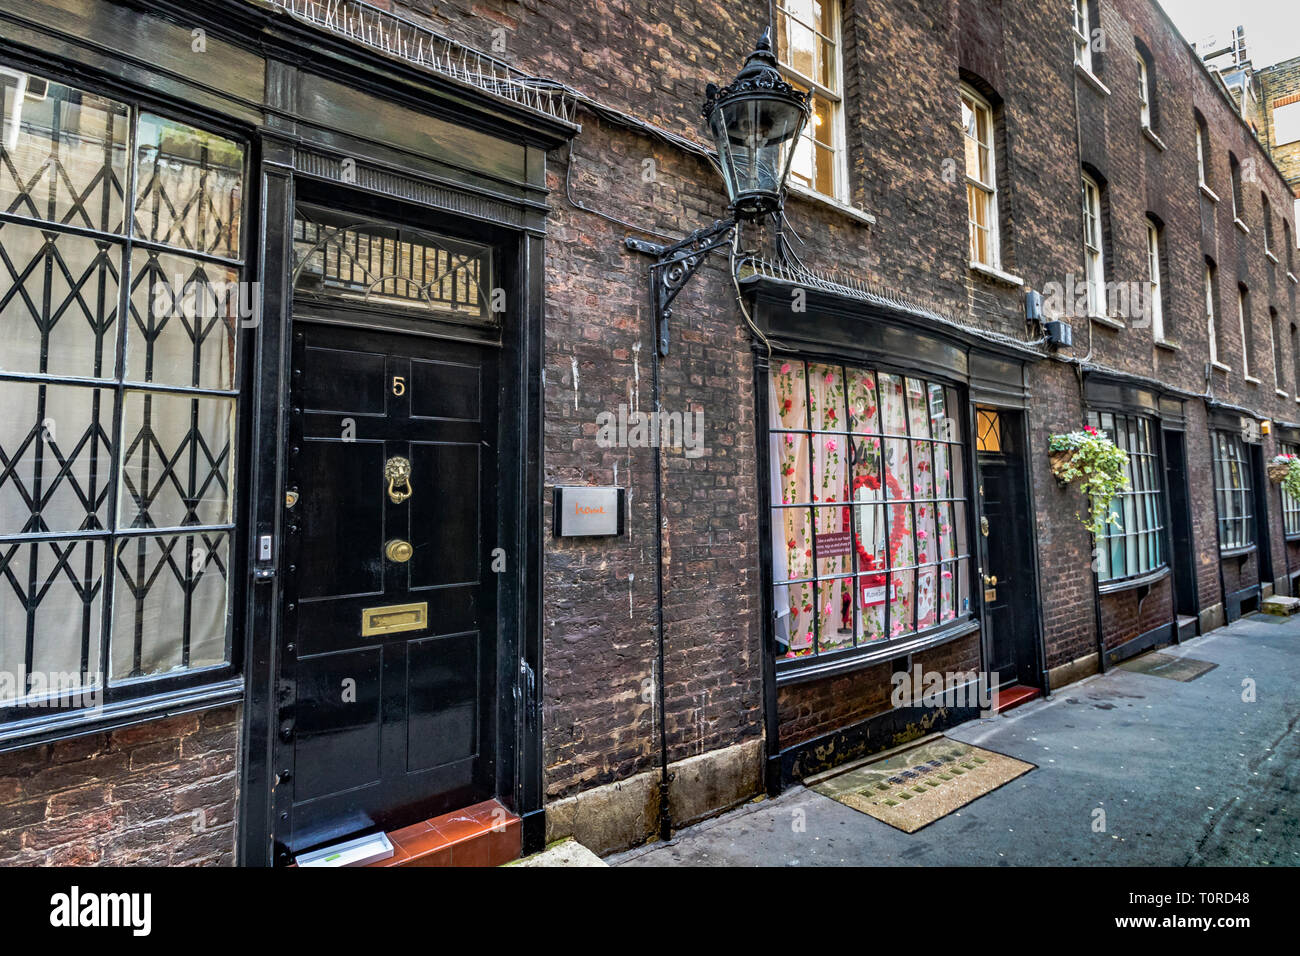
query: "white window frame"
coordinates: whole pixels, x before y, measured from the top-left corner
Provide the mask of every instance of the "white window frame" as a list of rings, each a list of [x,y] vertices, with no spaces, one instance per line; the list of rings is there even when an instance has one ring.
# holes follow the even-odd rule
[[[822,5],[831,7],[831,19],[834,26],[834,36],[828,36],[820,31],[816,25],[807,23],[784,4],[789,0],[777,0],[774,10],[776,18],[785,18],[814,33],[818,39],[828,42],[833,47],[835,60],[833,76],[837,89],[830,89],[811,77],[807,76],[784,61],[789,52],[781,48],[779,21],[776,28],[778,69],[793,84],[828,103],[832,130],[829,144],[833,154],[832,167],[833,192],[829,194],[819,191],[814,185],[808,186],[789,180],[793,189],[826,198],[837,204],[848,203],[848,170],[843,95],[844,78],[843,74],[842,9],[840,0],[818,0]],[[814,138],[815,109],[802,135],[808,138],[815,161],[819,150]]]
[[[1101,188],[1086,172],[1082,177],[1082,203],[1085,279],[1087,284],[1089,316],[1106,317],[1104,232],[1101,209]]]
[[[992,105],[971,87],[963,84],[960,89],[964,117],[965,109],[969,107],[975,112],[983,111],[987,118],[989,141],[985,144],[974,138],[977,148],[987,149],[989,182],[982,181],[967,167],[966,178],[968,190],[968,251],[971,264],[984,266],[997,270],[1001,270],[996,151],[996,133]],[[989,261],[983,262],[975,258],[975,244],[973,240],[973,231],[979,228],[974,219],[970,192],[973,188],[982,192],[987,196],[989,214],[987,223]],[[963,146],[966,139],[973,139],[967,133],[963,122]],[[978,117],[975,125],[978,131]]]
[[[1075,44],[1075,63],[1089,73],[1093,72],[1091,44],[1089,0],[1074,0],[1074,21],[1073,28]]]
[[[1208,135],[1208,130],[1205,124],[1197,120],[1196,124],[1197,148],[1196,146],[1199,184],[1209,189],[1206,164],[1205,140]]]
[[[1248,293],[1239,287],[1237,293],[1239,320],[1239,328],[1242,346],[1242,367],[1243,377],[1251,378],[1251,360],[1249,344],[1247,336],[1247,318],[1246,297]]]
[[[1270,306],[1268,312],[1271,351],[1274,364],[1275,378],[1275,392],[1285,394],[1281,374],[1282,356],[1278,326],[1280,321],[1280,315],[1274,307]]]
[[[1205,304],[1208,336],[1209,356],[1212,364],[1218,362],[1216,325],[1214,295],[1214,269],[1207,261],[1204,266]]]
[[[1164,341],[1163,311],[1160,262],[1160,240],[1159,227],[1151,220],[1147,218],[1147,251],[1149,276],[1148,289],[1151,326],[1154,340],[1158,342]]]
[[[1150,91],[1150,74],[1144,57],[1139,53],[1136,57],[1138,69],[1138,90],[1140,110],[1140,118],[1142,127],[1151,130]]]
[[[1261,194],[1261,222],[1263,234],[1263,248],[1266,255],[1271,254],[1272,209],[1266,195]]]
[[[1244,193],[1239,201],[1238,195],[1242,190],[1241,168],[1240,162],[1235,160],[1235,157],[1230,157],[1230,195],[1232,211],[1234,221],[1242,222],[1242,205],[1244,205]]]

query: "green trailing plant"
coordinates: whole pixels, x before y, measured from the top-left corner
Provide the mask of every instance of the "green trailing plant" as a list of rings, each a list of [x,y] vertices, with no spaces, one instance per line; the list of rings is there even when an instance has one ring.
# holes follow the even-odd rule
[[[1285,492],[1295,498],[1300,498],[1300,457],[1293,454],[1280,454],[1275,456],[1270,460],[1268,471],[1270,478],[1279,483]]]
[[[1128,454],[1096,429],[1090,426],[1079,430],[1049,436],[1049,450],[1053,474],[1064,485],[1074,484],[1088,498],[1090,514],[1086,520],[1076,512],[1076,516],[1095,538],[1100,538],[1109,524],[1119,524],[1119,515],[1110,508],[1113,497],[1128,486]]]

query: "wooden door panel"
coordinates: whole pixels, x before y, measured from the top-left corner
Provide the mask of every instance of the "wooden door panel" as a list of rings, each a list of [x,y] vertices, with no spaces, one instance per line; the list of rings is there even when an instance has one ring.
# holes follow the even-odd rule
[[[480,447],[476,444],[412,444],[411,456],[415,493],[411,500],[411,540],[416,553],[410,563],[411,587],[419,588],[478,582],[481,567],[479,518],[480,504]]]
[[[377,782],[380,778],[379,750],[382,648],[367,648],[298,659],[297,679],[299,702],[295,716],[295,758],[294,795],[297,802]]]
[[[423,770],[475,756],[478,751],[479,633],[472,632],[428,638],[409,644],[408,692],[409,712],[408,771]]]
[[[296,480],[302,495],[295,509],[311,539],[311,547],[304,549],[297,564],[300,601],[306,602],[345,595],[376,595],[384,592],[383,546],[386,539],[383,475],[385,452],[384,442],[307,438],[301,442]]]
[[[411,365],[411,417],[469,421],[480,421],[480,367],[454,363],[413,359]]]
[[[330,412],[346,414],[384,416],[387,411],[388,390],[384,373],[386,357],[383,353],[360,352],[320,347],[306,348],[301,366],[301,407],[308,412]]]
[[[295,798],[285,840],[293,853],[376,826],[391,829],[493,795],[496,669],[494,576],[485,573],[487,529],[495,527],[495,501],[486,490],[495,474],[495,351],[418,336],[303,323],[296,334],[289,485],[300,497],[287,516],[291,533],[286,555],[284,677],[294,699],[281,713],[290,717]],[[380,608],[415,606],[424,615],[394,618],[412,629],[363,633],[363,624]],[[398,482],[391,496],[384,466],[398,456],[410,463],[409,488]],[[386,544],[399,539],[413,546],[406,562],[386,552]]]

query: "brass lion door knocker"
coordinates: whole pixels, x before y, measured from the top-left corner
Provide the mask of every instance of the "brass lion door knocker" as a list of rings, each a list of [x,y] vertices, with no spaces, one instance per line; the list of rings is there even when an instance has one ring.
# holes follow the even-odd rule
[[[408,459],[400,456],[394,456],[387,460],[384,471],[384,475],[387,481],[387,493],[391,501],[395,504],[401,504],[412,496],[413,490],[410,482],[411,466]]]

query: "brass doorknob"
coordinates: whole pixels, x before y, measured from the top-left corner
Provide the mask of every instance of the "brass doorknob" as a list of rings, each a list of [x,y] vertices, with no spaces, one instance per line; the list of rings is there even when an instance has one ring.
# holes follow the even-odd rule
[[[388,559],[396,563],[404,563],[410,560],[413,555],[413,547],[410,542],[400,539],[393,539],[386,543],[385,550],[385,554]]]
[[[989,587],[996,587],[998,579],[997,579],[996,575],[984,575],[983,578],[985,584]]]

